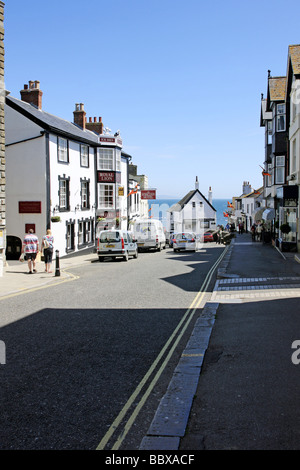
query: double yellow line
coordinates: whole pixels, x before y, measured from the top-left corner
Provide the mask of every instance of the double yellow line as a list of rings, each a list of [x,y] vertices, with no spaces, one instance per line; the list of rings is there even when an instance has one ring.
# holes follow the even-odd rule
[[[153,373],[174,339],[175,340],[167,355],[138,403],[130,416],[121,432],[111,448],[113,450],[118,450],[130,429],[134,423],[141,409],[145,403],[169,361],[183,335],[191,321],[196,311],[200,306],[208,286],[217,267],[222,260],[228,250],[228,245],[211,268],[206,276],[202,285],[197,295],[168,340],[151,366],[114,421],[95,450],[104,450],[113,435],[121,424],[127,413],[132,406],[138,396]]]

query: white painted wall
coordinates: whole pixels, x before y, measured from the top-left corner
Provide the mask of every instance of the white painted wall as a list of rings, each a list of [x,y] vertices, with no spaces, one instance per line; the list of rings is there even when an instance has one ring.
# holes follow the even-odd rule
[[[25,223],[32,223],[36,225],[36,233],[39,238],[43,236],[46,229],[46,171],[45,148],[45,137],[42,136],[37,139],[31,140],[14,145],[10,145],[6,147],[6,197],[7,235],[11,235],[16,236],[23,240],[25,233]],[[40,128],[18,113],[5,105],[6,144],[19,141],[23,138],[27,139],[40,134]],[[19,214],[19,201],[41,201],[42,209],[42,214]]]
[[[205,230],[203,222],[207,219],[213,219],[209,224],[209,228],[216,229],[216,213],[201,195],[200,193],[195,193],[188,203],[184,207],[181,211],[167,211],[167,231],[170,231],[173,222],[175,232],[186,231],[190,230],[198,234],[202,233]],[[193,207],[193,203],[195,203],[195,207]],[[202,205],[199,203],[202,202]]]
[[[57,136],[50,133],[49,140],[50,172],[50,185],[51,215],[60,215],[61,222],[51,223],[51,229],[55,241],[54,246],[59,252],[61,257],[67,254],[66,247],[66,221],[75,220],[75,251],[78,251],[78,222],[83,219],[87,219],[91,217],[95,218],[95,208],[91,207],[95,204],[95,179],[94,156],[94,149],[89,147],[89,168],[80,167],[80,144],[76,142],[69,140],[69,163],[58,162],[57,153]],[[63,211],[54,211],[55,206],[59,205],[59,176],[65,176],[70,179],[70,210],[65,212]],[[81,206],[81,187],[80,178],[85,178],[90,180],[90,209],[86,210],[76,209],[76,206]]]

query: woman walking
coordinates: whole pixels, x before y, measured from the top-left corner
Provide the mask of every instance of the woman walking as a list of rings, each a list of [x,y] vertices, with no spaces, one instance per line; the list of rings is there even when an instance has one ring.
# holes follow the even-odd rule
[[[42,251],[44,248],[44,250],[45,272],[52,273],[51,268],[53,252],[53,247],[54,237],[53,237],[50,229],[48,229],[45,236],[43,237],[42,242]]]

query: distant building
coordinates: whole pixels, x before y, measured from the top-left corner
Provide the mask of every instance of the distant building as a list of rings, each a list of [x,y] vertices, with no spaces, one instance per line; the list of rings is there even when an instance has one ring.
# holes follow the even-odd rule
[[[149,205],[147,199],[143,199],[141,192],[148,189],[148,178],[145,174],[137,175],[137,165],[130,163],[129,166],[129,194],[128,198],[129,208],[129,222],[136,220],[139,218],[149,218]]]
[[[203,194],[199,190],[198,178],[196,176],[195,189],[190,191],[179,201],[168,209],[167,214],[167,231],[172,232],[180,232],[191,231],[195,233],[200,233],[209,229],[216,229],[216,210],[212,205],[212,192],[210,187],[209,192],[209,200],[205,198]]]

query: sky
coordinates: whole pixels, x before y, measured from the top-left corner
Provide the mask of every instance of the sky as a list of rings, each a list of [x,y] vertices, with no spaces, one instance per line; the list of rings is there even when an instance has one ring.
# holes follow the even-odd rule
[[[5,0],[5,86],[12,96],[20,99],[20,90],[31,80],[39,80],[43,96],[43,110],[72,122],[76,103],[83,103],[87,117],[102,117],[103,122],[113,133],[119,130],[123,141],[123,150],[132,156],[132,162],[138,166],[138,174],[148,175],[149,188],[157,188],[157,197],[182,198],[189,190],[194,189],[197,175],[200,191],[206,196],[211,185],[214,198],[230,199],[241,194],[243,181],[249,181],[254,190],[262,186],[261,166],[264,161],[264,130],[260,126],[261,92],[266,96],[268,69],[273,77],[286,75],[288,46],[300,43],[299,17],[300,13],[300,0],[234,0],[209,2],[200,0],[91,0],[55,0],[26,3],[22,0]]]

